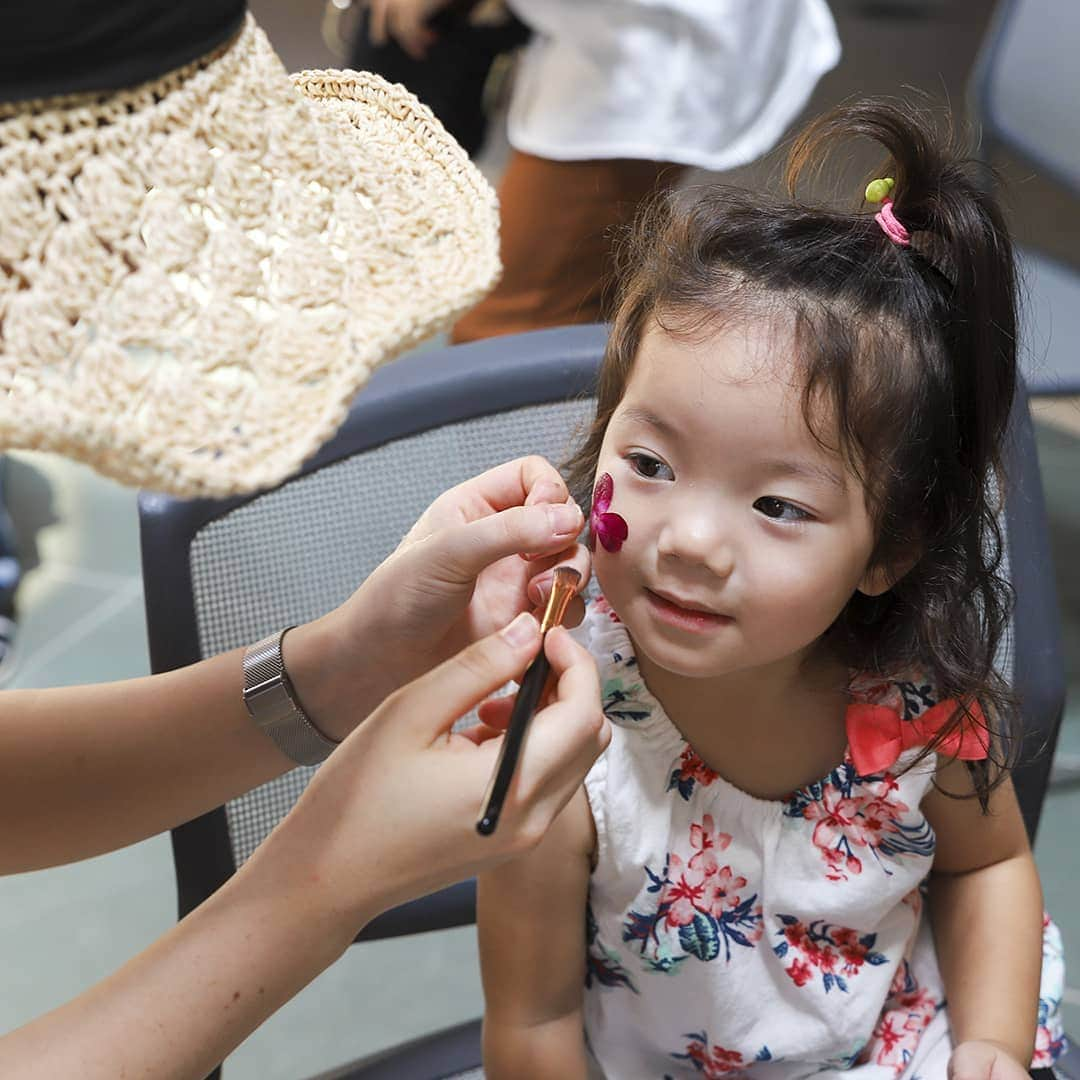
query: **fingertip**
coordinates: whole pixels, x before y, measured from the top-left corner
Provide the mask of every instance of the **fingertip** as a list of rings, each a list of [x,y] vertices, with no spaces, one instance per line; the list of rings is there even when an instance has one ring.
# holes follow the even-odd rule
[[[562,503],[567,501],[568,495],[565,485],[550,479],[545,479],[536,483],[526,496],[525,505],[530,506],[545,503]]]
[[[557,666],[561,669],[566,667],[572,662],[574,649],[576,645],[566,628],[562,626],[555,626],[548,630],[544,641],[545,653],[552,664]]]
[[[545,593],[537,581],[532,581],[527,588],[527,596],[530,602],[538,609],[543,609],[546,603]]]
[[[570,601],[563,619],[563,626],[570,628],[576,627],[580,625],[584,618],[586,610],[584,599],[578,594]]]
[[[480,704],[477,709],[477,715],[483,726],[491,729],[497,733],[506,729],[514,700],[513,695],[505,695],[489,699]]]
[[[505,733],[505,726],[500,729],[483,721],[456,733],[478,746],[497,738]]]
[[[613,732],[611,722],[605,714],[601,711],[599,728],[597,736],[597,742],[600,752],[606,750],[611,741]]]
[[[538,574],[529,581],[527,588],[527,594],[530,600],[537,606],[541,608],[545,606],[552,586],[553,576],[553,571],[549,569]]]
[[[591,571],[591,567],[587,558],[580,558],[580,545],[547,558],[553,564],[537,572],[528,584],[527,595],[538,606],[545,606],[552,587],[555,569],[559,566],[565,566],[577,571],[580,576],[580,580],[575,587],[577,591],[571,600],[563,621],[564,625],[575,626],[580,623],[584,615],[584,602],[580,596],[587,584]]]
[[[584,516],[579,506],[572,500],[549,503],[546,507],[551,531],[554,537],[558,538],[575,537],[579,534],[584,526]]]
[[[515,650],[522,650],[535,644],[539,636],[539,624],[534,616],[528,612],[522,612],[500,632],[503,640]]]

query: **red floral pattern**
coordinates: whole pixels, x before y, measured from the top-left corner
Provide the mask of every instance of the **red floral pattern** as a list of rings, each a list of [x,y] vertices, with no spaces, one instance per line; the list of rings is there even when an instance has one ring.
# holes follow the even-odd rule
[[[673,1058],[689,1062],[705,1080],[717,1080],[721,1078],[743,1073],[745,1069],[756,1061],[762,1062],[773,1060],[769,1049],[763,1046],[752,1060],[748,1061],[740,1051],[725,1048],[717,1044],[710,1046],[706,1032],[690,1033],[684,1036],[688,1041],[684,1052],[672,1053]]]
[[[719,774],[707,765],[690,745],[686,745],[681,754],[679,762],[671,774],[667,790],[677,790],[684,800],[689,801],[696,785],[707,787],[716,781]]]
[[[859,776],[850,762],[846,762],[824,780],[798,791],[788,801],[784,815],[813,823],[812,842],[819,851],[825,864],[825,878],[834,881],[846,881],[863,872],[865,858],[873,858],[886,874],[892,875],[887,859],[908,855],[931,857],[934,849],[934,834],[921,814],[913,821],[904,820],[911,808],[896,796],[899,786],[895,776],[888,773],[867,777]]]
[[[777,956],[790,961],[784,969],[797,987],[806,987],[820,972],[825,992],[835,988],[848,993],[847,980],[858,975],[866,964],[878,965],[887,963],[887,956],[873,950],[877,934],[860,934],[852,929],[830,925],[819,920],[806,924],[793,915],[777,915],[782,924],[777,932],[782,939],[773,949]]]
[[[870,1041],[858,1057],[858,1064],[872,1063],[892,1068],[898,1077],[910,1061],[919,1043],[921,1036],[943,1004],[931,991],[918,985],[907,962],[903,961],[895,976],[881,1015],[875,1027]]]

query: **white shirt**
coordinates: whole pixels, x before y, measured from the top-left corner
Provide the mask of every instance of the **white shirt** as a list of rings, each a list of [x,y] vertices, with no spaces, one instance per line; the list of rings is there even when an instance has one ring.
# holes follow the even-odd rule
[[[534,32],[518,70],[509,112],[509,141],[518,150],[558,161],[621,157],[673,162],[721,171],[751,161],[772,148],[805,105],[820,76],[837,64],[842,50],[826,0],[509,0],[510,6]]]
[[[928,924],[921,916],[921,884],[932,866],[935,836],[919,805],[931,784],[936,755],[914,765],[920,747],[906,749],[893,767],[875,775],[859,775],[848,757],[824,778],[775,801],[753,797],[708,768],[682,737],[643,681],[627,630],[602,598],[594,601],[576,634],[598,662],[605,713],[612,722],[612,741],[587,776],[585,786],[597,836],[596,865],[590,877],[584,1015],[592,1078],[607,1080],[714,1080],[747,1067],[754,1080],[793,1080],[842,1075],[847,1080],[903,1080],[944,1076],[951,1046],[944,992]],[[1047,1067],[1063,1052],[1060,1006],[1064,982],[1063,953],[1058,929],[1046,920],[1035,1067]],[[932,687],[914,673],[898,682],[859,678],[852,683],[853,699],[887,707],[904,723],[927,710],[936,698]],[[1015,931],[1006,912],[998,930],[1004,938]]]

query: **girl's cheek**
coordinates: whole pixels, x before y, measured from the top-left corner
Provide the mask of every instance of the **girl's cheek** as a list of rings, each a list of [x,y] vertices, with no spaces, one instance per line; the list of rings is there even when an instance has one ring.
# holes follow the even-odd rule
[[[631,590],[630,573],[631,561],[618,554],[612,555],[598,549],[593,559],[593,572],[599,591],[620,616]]]
[[[617,588],[619,577],[617,567],[619,560],[608,558],[605,552],[597,551],[593,556],[592,569],[601,593],[605,595]]]

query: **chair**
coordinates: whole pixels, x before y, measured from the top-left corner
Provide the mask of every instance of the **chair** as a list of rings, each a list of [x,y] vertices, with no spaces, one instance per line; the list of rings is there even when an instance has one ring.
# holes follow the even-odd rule
[[[1013,150],[1075,197],[1080,195],[1080,121],[1075,104],[1080,97],[1080,72],[1075,59],[1075,47],[1080,38],[1080,5],[1052,0],[1002,0],[997,8],[976,63],[969,89],[971,108],[984,130],[984,152],[989,159],[997,149]],[[1031,395],[1080,395],[1080,270],[1025,247],[1018,252],[1028,299],[1022,322],[1022,361]],[[1080,219],[1079,203],[1072,223]]]
[[[571,433],[592,414],[592,386],[606,335],[603,326],[588,326],[536,332],[411,355],[380,370],[357,399],[342,429],[299,474],[278,488],[246,499],[181,501],[150,493],[140,496],[143,566],[152,669],[162,672],[256,640],[273,628],[318,616],[343,600],[388,553],[428,503],[449,486],[513,456],[537,451],[558,462],[568,455]],[[1033,753],[1015,776],[1025,821],[1032,836],[1037,826],[1064,698],[1064,680],[1041,489],[1025,394],[1017,399],[1010,446],[1013,474],[1006,514],[1010,561],[1018,602],[1007,668],[1028,706]],[[182,917],[203,901],[245,860],[301,793],[313,770],[298,769],[172,832]],[[319,1080],[405,1080],[466,1075],[480,1063],[478,1020],[325,1074]],[[474,919],[474,889],[470,882],[386,913],[359,935],[359,941],[462,925]]]
[[[139,497],[143,566],[152,671],[170,670],[257,639],[275,627],[312,618],[341,603],[391,551],[416,518],[439,493],[486,468],[526,452],[538,451],[557,461],[566,457],[574,427],[592,413],[588,394],[606,335],[603,326],[552,331],[415,354],[379,370],[358,398],[341,430],[298,475],[278,488],[247,499],[181,501],[146,493]],[[240,866],[302,792],[314,770],[298,769],[172,832],[181,918],[202,902]],[[453,1074],[479,1064],[479,1021],[328,1076],[404,1080]],[[474,920],[474,887],[470,882],[386,914],[359,935],[364,940],[464,925]]]

